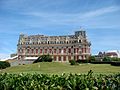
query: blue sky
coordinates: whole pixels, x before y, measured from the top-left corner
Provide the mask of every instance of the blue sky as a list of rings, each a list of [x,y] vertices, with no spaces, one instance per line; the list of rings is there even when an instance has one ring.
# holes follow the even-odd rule
[[[9,54],[14,53],[17,51],[17,44],[20,32],[21,33],[27,34],[29,35],[34,34],[55,35],[63,35],[74,34],[74,31],[81,29],[79,28],[81,27],[85,29],[87,33],[88,38],[91,42],[92,43],[91,50],[92,54],[96,54],[100,51],[104,51],[116,49],[114,50],[120,50],[120,0],[0,0],[0,58],[3,58],[8,56]]]

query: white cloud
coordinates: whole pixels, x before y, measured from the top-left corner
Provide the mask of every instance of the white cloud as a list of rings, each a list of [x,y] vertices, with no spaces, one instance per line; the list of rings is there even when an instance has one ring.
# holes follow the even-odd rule
[[[109,6],[111,7],[106,7],[98,9],[93,11],[89,11],[89,12],[83,14],[81,18],[89,18],[103,15],[105,14],[114,12],[120,10],[120,7],[116,6]]]
[[[56,18],[64,17],[63,18],[63,20],[65,16],[67,20],[67,18],[69,18],[73,19],[71,17],[77,18],[80,17],[81,19],[84,18],[82,19],[87,18],[94,17],[102,15],[109,13],[116,12],[114,11],[119,11],[120,9],[120,7],[116,6],[108,6],[110,7],[106,7],[95,10],[90,11],[82,13],[83,12],[79,13],[60,13],[56,12],[58,13],[51,12],[53,13],[47,12],[31,12],[33,11],[29,12],[23,12],[22,14],[24,15],[33,16],[46,18],[46,17],[54,19],[53,18],[57,19]]]
[[[5,53],[0,53],[0,60],[10,57],[10,55]]]
[[[54,13],[44,12],[31,12],[33,11],[29,12],[23,12],[20,14],[27,16],[31,16],[31,18],[37,18],[36,22],[35,23],[37,22],[39,26],[42,22],[42,25],[46,24],[47,25],[53,25],[51,24],[56,25],[66,25],[73,24],[71,25],[75,24],[78,25],[83,23],[87,23],[85,22],[89,23],[87,25],[91,24],[90,25],[92,24],[87,21],[90,19],[92,20],[94,17],[94,19],[98,17],[101,17],[101,15],[105,15],[106,14],[115,12],[120,10],[120,7],[116,6],[109,6],[111,7],[106,7],[91,11],[83,13],[82,12],[80,13],[58,13],[52,12]],[[30,23],[34,23],[32,22],[27,22]],[[91,22],[94,23],[95,25],[96,21],[95,23],[93,22]]]

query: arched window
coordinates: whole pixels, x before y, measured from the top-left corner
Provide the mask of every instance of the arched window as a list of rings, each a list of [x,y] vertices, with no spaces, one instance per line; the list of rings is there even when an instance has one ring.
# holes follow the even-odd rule
[[[79,40],[79,43],[81,43],[81,40]]]

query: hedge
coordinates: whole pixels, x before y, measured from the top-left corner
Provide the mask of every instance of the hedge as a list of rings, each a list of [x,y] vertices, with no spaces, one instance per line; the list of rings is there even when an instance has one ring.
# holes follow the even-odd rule
[[[111,64],[113,66],[120,66],[120,62],[116,61],[112,61]]]
[[[10,63],[5,61],[0,61],[0,69],[6,69],[4,68],[10,67]]]

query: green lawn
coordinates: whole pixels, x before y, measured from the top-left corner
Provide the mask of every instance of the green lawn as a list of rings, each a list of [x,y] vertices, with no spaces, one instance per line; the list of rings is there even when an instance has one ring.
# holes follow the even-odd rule
[[[22,65],[16,66],[8,68],[5,69],[0,71],[0,72],[15,73],[22,73],[20,72],[25,73],[40,73],[51,74],[55,74],[70,73],[75,73],[79,74],[82,73],[86,73],[90,70],[92,70],[94,73],[99,74],[109,74],[116,73],[120,72],[120,67],[118,66],[112,66],[108,64],[86,64],[74,65],[72,66],[68,63],[51,62],[50,62],[42,62],[34,64]]]

